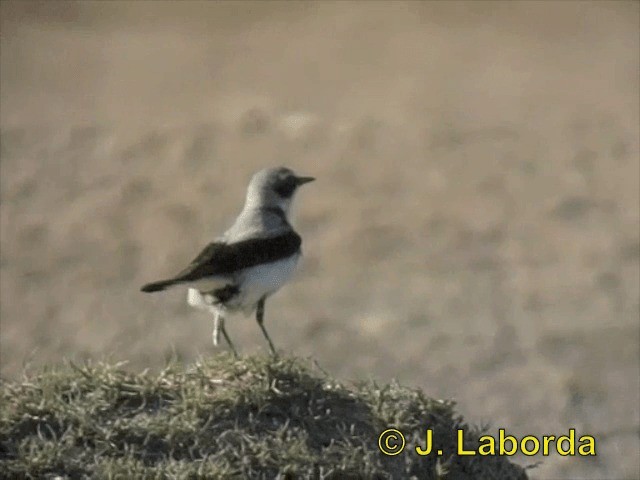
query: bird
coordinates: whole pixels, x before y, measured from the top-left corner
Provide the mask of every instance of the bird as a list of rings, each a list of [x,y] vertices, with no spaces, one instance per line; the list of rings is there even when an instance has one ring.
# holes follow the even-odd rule
[[[249,183],[243,208],[233,224],[226,232],[212,241],[181,271],[171,278],[146,284],[140,288],[143,293],[154,293],[177,287],[187,287],[187,301],[190,306],[213,314],[213,345],[218,346],[220,332],[236,358],[238,353],[226,330],[225,320],[229,313],[241,312],[248,316],[255,311],[256,319],[273,355],[277,357],[277,352],[264,324],[265,304],[267,299],[290,281],[302,254],[302,239],[290,224],[290,211],[296,193],[299,187],[315,180],[314,177],[298,175],[288,167],[272,167],[262,169],[254,174]]]

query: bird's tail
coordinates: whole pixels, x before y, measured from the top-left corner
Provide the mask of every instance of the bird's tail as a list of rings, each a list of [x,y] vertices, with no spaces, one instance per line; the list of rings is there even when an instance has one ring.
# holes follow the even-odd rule
[[[149,283],[141,287],[141,291],[147,293],[162,291],[169,287],[179,283],[179,281],[174,279],[165,280]]]

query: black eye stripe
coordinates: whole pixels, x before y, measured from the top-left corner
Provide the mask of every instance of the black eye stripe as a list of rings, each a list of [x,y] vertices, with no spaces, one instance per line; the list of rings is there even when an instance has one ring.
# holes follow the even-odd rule
[[[297,187],[297,183],[294,176],[289,176],[277,180],[274,186],[274,191],[280,196],[284,198],[288,198],[292,196]]]

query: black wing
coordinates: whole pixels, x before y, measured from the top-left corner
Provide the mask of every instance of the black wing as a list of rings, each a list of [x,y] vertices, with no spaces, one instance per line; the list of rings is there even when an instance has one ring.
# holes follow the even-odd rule
[[[229,244],[218,242],[208,244],[199,255],[192,261],[190,265],[176,276],[174,280],[183,281],[194,281],[210,276],[229,275],[239,270],[260,264],[274,262],[288,257],[300,251],[301,237],[293,231],[278,236],[267,238],[250,239]]]

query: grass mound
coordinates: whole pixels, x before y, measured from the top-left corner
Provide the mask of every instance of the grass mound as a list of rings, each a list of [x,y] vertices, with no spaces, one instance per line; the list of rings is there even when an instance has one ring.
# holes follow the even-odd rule
[[[347,387],[318,372],[304,361],[295,358],[275,359],[257,356],[236,360],[224,354],[187,367],[172,364],[158,374],[131,374],[117,366],[101,364],[50,368],[17,384],[3,383],[0,401],[0,476],[7,478],[236,478],[296,478],[491,479],[527,479],[523,469],[500,457],[461,457],[456,455],[456,429],[462,429],[473,446],[481,432],[465,424],[455,412],[453,403],[427,398],[422,392],[392,384],[381,387],[371,382]],[[407,449],[397,456],[385,456],[378,449],[378,435],[391,426],[405,433]],[[445,455],[417,456],[413,446],[424,443],[426,427],[434,430],[434,449],[441,448]]]

